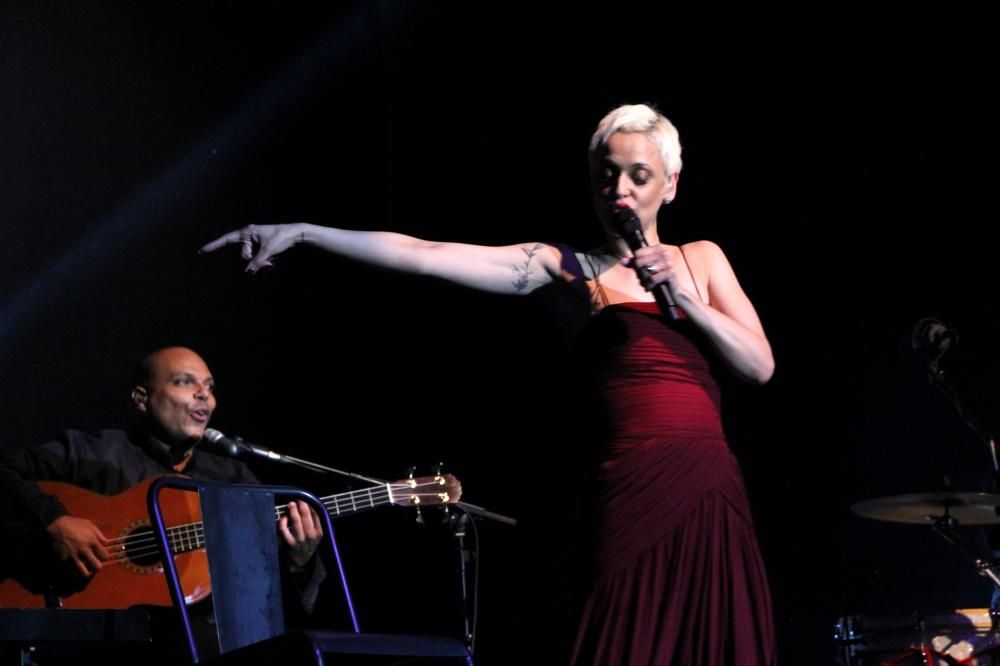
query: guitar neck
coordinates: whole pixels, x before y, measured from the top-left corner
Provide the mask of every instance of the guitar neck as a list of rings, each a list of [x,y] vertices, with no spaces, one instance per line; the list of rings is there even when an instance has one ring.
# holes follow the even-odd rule
[[[372,509],[395,502],[395,494],[407,489],[406,485],[386,483],[378,486],[373,486],[319,498],[331,516],[338,517]],[[287,505],[278,505],[275,509],[278,520],[287,513]]]
[[[387,483],[319,498],[331,516],[338,517],[369,510],[389,504],[401,503],[419,504],[419,500],[413,500],[422,494],[413,492],[418,486],[405,482]],[[177,554],[193,551],[205,547],[204,527],[202,521],[169,527],[167,533],[172,553]],[[287,514],[288,504],[275,506],[275,519],[279,520]]]

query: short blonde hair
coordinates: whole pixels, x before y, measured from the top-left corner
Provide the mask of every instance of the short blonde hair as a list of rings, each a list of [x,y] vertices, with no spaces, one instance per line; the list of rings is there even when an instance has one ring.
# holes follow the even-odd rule
[[[646,134],[658,148],[669,176],[682,170],[681,149],[678,130],[669,120],[653,107],[645,104],[619,106],[611,111],[600,121],[596,130],[591,139],[589,151],[592,157],[598,149],[607,144],[613,134],[618,132]]]

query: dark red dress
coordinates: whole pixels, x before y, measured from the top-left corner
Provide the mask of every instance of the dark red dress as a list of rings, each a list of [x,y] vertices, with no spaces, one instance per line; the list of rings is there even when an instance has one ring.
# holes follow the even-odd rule
[[[598,473],[594,523],[594,562],[571,660],[574,665],[771,666],[775,662],[771,601],[764,567],[759,551],[739,467],[725,440],[721,424],[719,391],[704,354],[687,334],[687,322],[665,323],[653,302],[609,305],[589,322],[578,340],[579,362],[588,367],[604,412],[607,436]]]

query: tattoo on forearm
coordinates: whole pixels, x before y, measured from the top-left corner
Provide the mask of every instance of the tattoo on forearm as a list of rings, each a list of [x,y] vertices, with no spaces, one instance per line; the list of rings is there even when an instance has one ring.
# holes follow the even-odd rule
[[[532,260],[539,250],[544,247],[544,244],[540,243],[529,249],[521,248],[525,255],[525,259],[523,265],[516,264],[512,267],[516,277],[512,284],[516,292],[520,292],[524,290],[529,286]]]

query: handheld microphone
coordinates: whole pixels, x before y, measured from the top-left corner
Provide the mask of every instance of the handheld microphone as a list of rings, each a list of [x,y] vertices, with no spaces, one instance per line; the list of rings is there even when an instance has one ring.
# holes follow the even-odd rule
[[[630,249],[634,252],[640,248],[649,246],[642,231],[640,220],[635,211],[627,207],[616,208],[614,215],[619,224],[623,237]],[[674,321],[680,319],[678,310],[668,286],[664,283],[655,284],[651,291],[662,314]],[[635,266],[637,272],[642,269],[638,266]]]
[[[284,456],[269,449],[252,444],[238,437],[230,438],[214,428],[206,428],[203,434],[203,438],[232,457],[255,456],[278,462],[288,462]]]

